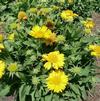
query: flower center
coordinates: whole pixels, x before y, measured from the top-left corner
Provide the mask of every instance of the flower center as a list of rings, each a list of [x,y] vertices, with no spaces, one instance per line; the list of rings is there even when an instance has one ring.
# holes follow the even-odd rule
[[[51,55],[53,56],[49,56],[49,61],[52,63],[56,63],[58,60],[58,56],[56,55]]]
[[[51,84],[55,85],[59,85],[61,83],[61,79],[57,76],[56,75],[53,79],[52,77]]]
[[[36,32],[37,37],[40,37],[40,39],[43,35],[44,34],[40,31]]]

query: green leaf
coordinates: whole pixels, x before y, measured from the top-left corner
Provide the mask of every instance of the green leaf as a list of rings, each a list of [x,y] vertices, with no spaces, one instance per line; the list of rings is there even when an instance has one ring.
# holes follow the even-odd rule
[[[25,73],[19,72],[17,72],[16,75],[17,77],[24,81],[26,80],[26,78],[24,74]]]
[[[75,93],[79,95],[80,95],[80,93],[78,85],[74,84],[70,84],[70,87],[74,92]]]
[[[82,97],[85,101],[87,96],[86,92],[85,87],[84,86],[80,87],[80,88],[82,96]]]
[[[78,75],[83,76],[88,76],[88,75],[90,71],[91,70],[87,67],[83,69],[82,69],[81,73]]]
[[[55,94],[53,94],[53,101],[59,101],[59,95]]]
[[[64,98],[60,98],[59,101],[65,101]]]
[[[45,101],[52,101],[52,94],[45,96]]]
[[[36,101],[34,96],[35,92],[34,90],[31,94],[31,97],[32,101]]]
[[[62,95],[66,97],[67,95],[67,97],[71,97],[72,96],[71,92],[67,91]]]
[[[19,88],[19,101],[25,101],[25,98],[27,94],[28,96],[31,88],[31,86],[24,84]]]
[[[0,89],[0,97],[4,97],[5,96],[9,93],[10,90],[10,86],[9,85],[5,85],[4,87]]]
[[[10,53],[13,49],[13,45],[12,47],[11,44],[7,41],[4,42],[5,49],[7,49]]]

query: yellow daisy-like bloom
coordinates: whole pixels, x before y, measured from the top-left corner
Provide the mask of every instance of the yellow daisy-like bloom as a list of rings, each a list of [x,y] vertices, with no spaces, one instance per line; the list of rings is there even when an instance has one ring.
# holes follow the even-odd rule
[[[0,42],[2,42],[4,37],[3,38],[3,34],[0,34]]]
[[[48,89],[57,93],[61,92],[65,89],[68,84],[68,78],[67,74],[66,76],[64,72],[59,70],[60,71],[54,71],[50,73],[48,78],[46,79],[47,83],[46,81],[47,85],[47,87]]]
[[[40,27],[40,26],[37,25],[33,27],[31,32],[28,34],[35,38],[43,38],[47,39],[51,34],[52,33],[50,29],[49,29],[45,26]]]
[[[94,49],[96,45],[89,45],[89,50],[93,50]]]
[[[9,40],[14,41],[14,33],[10,34],[9,33],[8,38]]]
[[[56,40],[56,34],[55,33],[51,33],[53,32],[49,29],[48,28],[47,26],[43,26],[41,27],[37,25],[35,26],[34,26],[29,34],[31,36],[35,38],[46,39],[44,40],[46,43],[46,45],[52,45]]]
[[[47,29],[47,28],[48,27],[44,26],[41,27],[37,25],[33,27],[31,32],[28,34],[35,38],[43,38],[44,37],[44,33],[46,33]]]
[[[94,25],[95,25],[92,19],[86,19],[88,20],[84,21],[83,22],[84,27],[89,29],[93,29]]]
[[[0,51],[1,53],[4,48],[4,46],[1,42],[0,45]]]
[[[51,68],[57,69],[62,68],[63,68],[64,64],[64,59],[65,61],[64,54],[60,54],[60,52],[58,51],[53,51],[55,52],[51,52],[47,54],[44,54],[42,57],[43,62],[44,61],[47,61],[44,65],[45,68],[49,70]]]
[[[91,55],[95,56],[100,57],[100,46],[96,45],[89,45],[89,49],[92,51],[91,54]]]
[[[18,19],[21,20],[26,20],[27,19],[27,15],[26,12],[22,11],[21,10],[18,14]]]
[[[74,18],[78,16],[75,12],[74,14],[72,10],[64,10],[63,12],[62,10],[61,17],[61,18],[65,20],[70,22],[71,20],[71,23],[74,19]]]
[[[0,80],[4,74],[5,66],[5,62],[1,60],[0,61]]]
[[[17,63],[12,63],[7,67],[9,68],[7,68],[9,72],[16,72],[18,68]]]

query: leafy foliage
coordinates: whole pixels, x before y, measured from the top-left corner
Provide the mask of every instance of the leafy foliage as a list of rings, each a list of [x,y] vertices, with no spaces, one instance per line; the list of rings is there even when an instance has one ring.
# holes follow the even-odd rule
[[[70,5],[67,1],[65,2],[59,2],[62,0],[20,0],[16,1],[10,0],[1,0],[0,3],[0,21],[3,23],[5,32],[5,37],[2,43],[4,44],[5,49],[1,52],[0,53],[0,59],[5,61],[6,65],[6,69],[2,79],[0,79],[0,97],[3,96],[14,94],[18,95],[17,96],[16,100],[21,101],[26,101],[24,100],[31,101],[72,101],[85,100],[87,95],[88,90],[92,88],[92,87],[95,83],[95,71],[96,65],[94,57],[91,56],[89,51],[88,46],[92,44],[100,44],[100,38],[97,34],[91,33],[92,34],[87,34],[84,32],[84,28],[81,22],[82,21],[86,19],[87,17],[91,17],[92,12],[95,11],[100,11],[100,6],[99,8],[100,3],[99,0],[76,0],[71,4]],[[65,64],[63,70],[69,77],[69,83],[68,85],[63,92],[59,93],[54,93],[53,91],[49,91],[46,84],[46,79],[51,71],[46,70],[43,65],[42,56],[43,54],[51,52],[57,50],[58,50],[65,55]],[[29,34],[33,26],[36,26],[34,25],[38,25],[40,26],[44,25],[46,26],[51,30],[57,34],[55,35],[63,35],[65,39],[61,41],[57,42],[56,42],[52,45],[46,45],[44,41],[39,39],[36,39],[30,36]],[[68,22],[61,19],[60,15],[63,9],[64,10],[65,10],[68,9],[72,10],[79,15],[73,22]],[[19,11],[25,11],[27,16],[27,20],[20,20],[18,19],[18,15]],[[8,68],[11,63],[15,63],[16,62],[17,63],[17,67],[16,71],[12,72],[8,70]],[[13,32],[14,34],[14,40],[9,40],[8,35],[12,34]]]

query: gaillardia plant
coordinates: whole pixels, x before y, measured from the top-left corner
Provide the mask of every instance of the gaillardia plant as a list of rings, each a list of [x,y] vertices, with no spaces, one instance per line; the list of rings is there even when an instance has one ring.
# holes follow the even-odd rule
[[[97,79],[95,70],[97,66],[96,65],[95,57],[96,58],[100,57],[100,37],[98,37],[98,33],[95,34],[93,31],[95,24],[91,17],[90,12],[82,6],[84,8],[79,8],[79,3],[81,6],[81,2],[85,6],[83,1],[77,0],[17,0],[19,1],[7,2],[2,2],[2,13],[0,20],[4,25],[4,33],[0,35],[0,97],[9,96],[13,95],[16,101],[74,101],[85,101],[89,91],[95,84]],[[7,3],[7,7],[3,5]],[[92,7],[89,4],[88,7]]]

